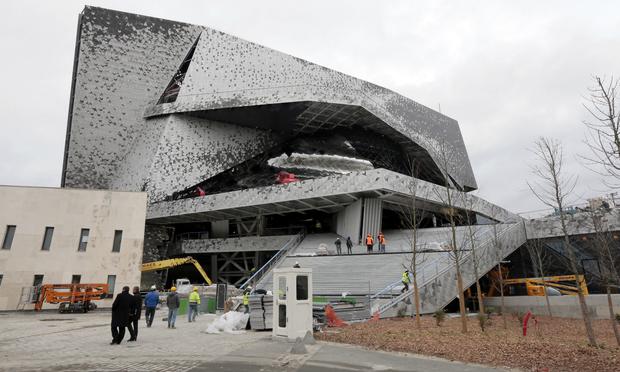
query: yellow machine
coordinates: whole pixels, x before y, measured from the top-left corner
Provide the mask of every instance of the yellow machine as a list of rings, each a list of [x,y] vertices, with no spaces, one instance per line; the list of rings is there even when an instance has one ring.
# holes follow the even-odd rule
[[[589,294],[586,282],[583,275],[561,275],[559,276],[555,276],[545,277],[543,283],[543,278],[530,278],[504,279],[503,282],[504,286],[517,285],[525,285],[528,296],[545,296],[545,287],[553,288],[560,292],[563,295],[578,295],[578,289],[575,283],[577,278],[582,292],[585,296]],[[497,294],[495,288],[491,288],[488,295],[493,296]],[[495,280],[495,284],[499,284],[499,280]]]
[[[205,280],[208,285],[212,285],[212,281],[207,274],[198,261],[191,257],[185,257],[183,258],[174,258],[158,261],[143,263],[141,270],[143,272],[157,271],[171,268],[186,264],[193,264]]]

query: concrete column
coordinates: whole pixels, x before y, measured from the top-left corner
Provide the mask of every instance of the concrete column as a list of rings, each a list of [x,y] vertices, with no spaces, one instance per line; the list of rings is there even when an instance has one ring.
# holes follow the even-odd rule
[[[377,234],[381,231],[382,221],[382,200],[377,198],[364,198],[363,210],[362,231],[362,237],[365,237],[369,232],[376,241]]]
[[[217,253],[215,253],[211,255],[211,269],[209,273],[208,274],[213,282],[217,282],[218,276],[217,254]]]
[[[355,244],[360,240],[360,232],[362,220],[362,199],[361,199],[348,206],[337,214],[336,219],[336,232],[345,238],[350,237]]]

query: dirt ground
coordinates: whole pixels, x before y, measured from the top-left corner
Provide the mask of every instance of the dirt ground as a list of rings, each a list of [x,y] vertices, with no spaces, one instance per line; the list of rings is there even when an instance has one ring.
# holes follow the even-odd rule
[[[321,334],[316,334],[316,338],[322,340],[360,345],[372,349],[406,352],[439,357],[459,361],[520,369],[528,371],[620,371],[620,350],[617,346],[609,320],[594,320],[594,328],[600,348],[588,347],[582,320],[573,319],[537,317],[537,323],[530,322],[527,336],[523,337],[521,324],[515,315],[506,315],[508,328],[504,331],[501,317],[493,315],[485,332],[481,331],[477,318],[473,317],[468,318],[468,334],[460,333],[460,318],[447,318],[439,328],[432,317],[428,316],[422,317],[422,328],[417,330],[414,319],[408,318],[396,318],[356,324],[341,328],[330,328]]]

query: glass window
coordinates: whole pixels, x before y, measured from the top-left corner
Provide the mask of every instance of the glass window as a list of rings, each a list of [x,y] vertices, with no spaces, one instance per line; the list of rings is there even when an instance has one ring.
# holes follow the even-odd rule
[[[296,299],[299,300],[308,300],[308,276],[301,276],[301,275],[296,277]]]
[[[79,284],[81,280],[81,275],[73,275],[72,277],[71,284]]]
[[[1,287],[3,276],[3,274],[0,274],[0,285]]]
[[[114,234],[114,238],[112,252],[120,252],[121,247],[122,235],[122,230],[115,230]]]
[[[116,275],[108,275],[107,282],[108,287],[108,291],[107,298],[113,298],[114,292],[115,283],[116,279]]]
[[[278,299],[281,300],[286,300],[286,277],[279,277],[278,282]]]
[[[45,229],[43,242],[42,244],[42,248],[40,249],[44,250],[49,251],[51,246],[52,239],[54,230],[54,227],[46,227]]]
[[[7,250],[11,249],[12,244],[16,228],[16,226],[14,225],[7,225],[2,246],[2,249]]]
[[[89,229],[83,228],[82,230],[81,228],[80,238],[79,242],[78,251],[86,251],[87,244],[89,239]]]
[[[283,328],[285,328],[287,325],[286,319],[287,319],[286,309],[286,305],[284,304],[280,304],[279,306],[279,310],[278,314],[279,316],[278,323],[278,327]]]
[[[43,279],[44,275],[38,274],[36,275],[34,275],[33,286],[36,287],[41,286],[43,282]]]

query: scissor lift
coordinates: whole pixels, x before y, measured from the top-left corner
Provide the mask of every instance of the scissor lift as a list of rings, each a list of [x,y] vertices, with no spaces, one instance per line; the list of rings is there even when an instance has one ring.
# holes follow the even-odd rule
[[[41,286],[38,298],[34,308],[35,311],[41,311],[44,302],[52,304],[60,304],[59,312],[87,312],[96,308],[96,306],[92,301],[104,299],[108,292],[108,284],[95,283],[93,284],[45,284]]]

